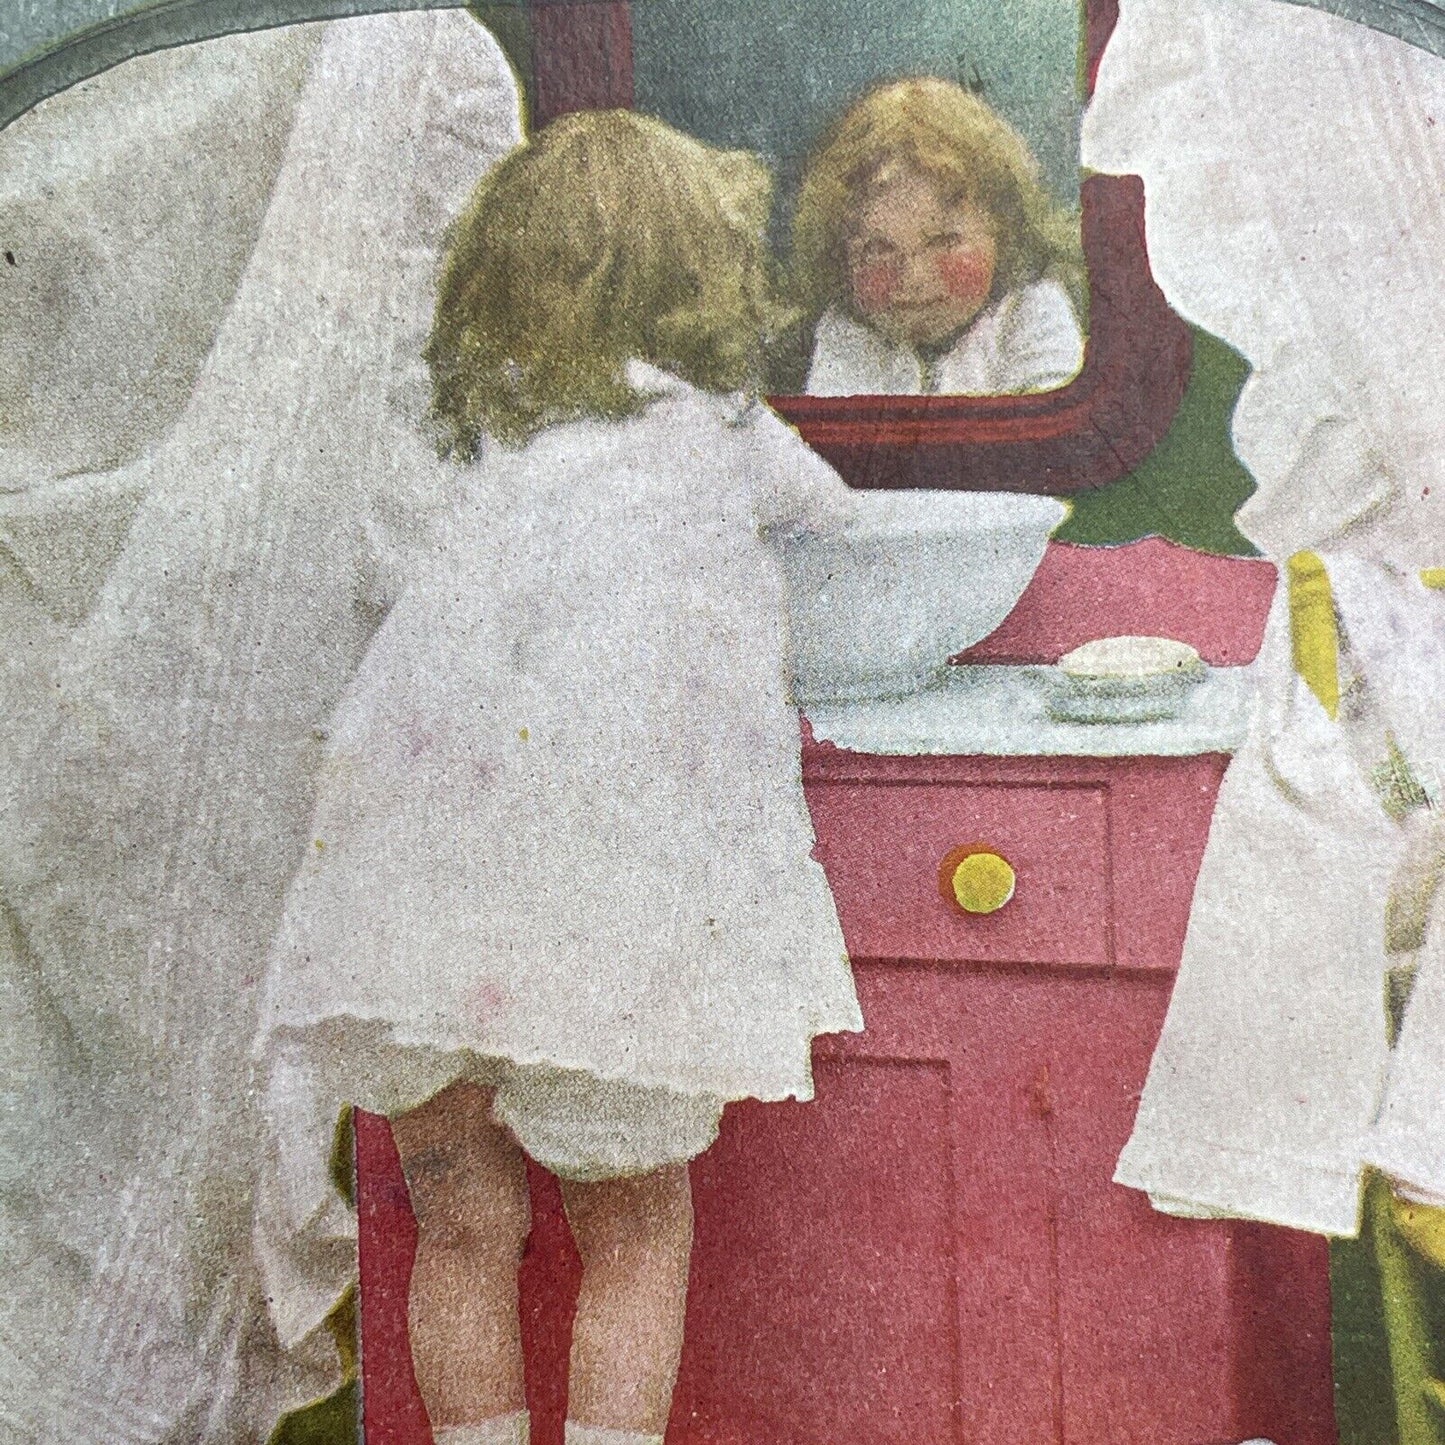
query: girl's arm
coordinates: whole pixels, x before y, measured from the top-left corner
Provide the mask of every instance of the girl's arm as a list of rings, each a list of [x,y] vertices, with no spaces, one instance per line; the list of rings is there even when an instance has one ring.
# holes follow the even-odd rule
[[[760,530],[784,528],[819,531],[840,527],[856,510],[856,498],[834,469],[803,441],[797,432],[759,400],[739,421],[740,464],[749,486],[755,520]]]

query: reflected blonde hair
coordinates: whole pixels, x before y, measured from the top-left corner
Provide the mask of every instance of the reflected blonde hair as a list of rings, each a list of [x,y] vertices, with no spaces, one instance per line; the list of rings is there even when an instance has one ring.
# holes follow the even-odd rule
[[[708,391],[725,392],[759,386],[765,343],[789,318],[774,298],[770,262],[763,238],[771,202],[771,178],[761,162],[746,154],[715,150],[647,116],[625,111],[591,112],[560,117],[496,166],[480,183],[453,228],[442,268],[433,325],[424,353],[432,377],[432,414],[443,456],[473,458],[484,434],[518,445],[549,424],[585,416],[618,419],[638,412],[648,401],[626,383],[622,368],[631,357],[653,363]]]
[[[903,168],[913,170],[933,181],[947,203],[966,199],[983,208],[995,221],[998,249],[994,296],[1046,277],[1065,285],[1081,318],[1088,298],[1078,214],[1058,204],[1048,191],[1027,141],[984,101],[958,85],[935,77],[916,77],[882,84],[864,95],[832,125],[807,163],[793,221],[792,278],[799,298],[812,317],[835,305],[851,306],[845,247],[861,210],[876,187]]]

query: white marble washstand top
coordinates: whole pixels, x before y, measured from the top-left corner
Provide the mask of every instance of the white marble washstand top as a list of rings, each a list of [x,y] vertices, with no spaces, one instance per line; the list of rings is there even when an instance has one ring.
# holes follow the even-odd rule
[[[1076,723],[1056,721],[1047,711],[1048,683],[1055,670],[1047,666],[970,665],[950,668],[947,679],[931,690],[902,698],[811,704],[805,709],[815,738],[852,751],[882,755],[1119,756],[1181,756],[1234,751],[1244,739],[1250,693],[1250,667],[1212,668],[1172,719],[1137,723]]]

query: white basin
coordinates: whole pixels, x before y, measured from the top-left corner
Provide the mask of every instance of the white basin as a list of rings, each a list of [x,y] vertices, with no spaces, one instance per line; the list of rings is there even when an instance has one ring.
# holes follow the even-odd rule
[[[1067,513],[1064,504],[1052,498],[1016,494],[923,490],[859,492],[857,513],[838,531],[789,533],[776,537],[787,584],[792,636],[795,702],[905,696],[938,682],[949,657],[985,637],[1007,616],[1042,560],[1049,535]]]

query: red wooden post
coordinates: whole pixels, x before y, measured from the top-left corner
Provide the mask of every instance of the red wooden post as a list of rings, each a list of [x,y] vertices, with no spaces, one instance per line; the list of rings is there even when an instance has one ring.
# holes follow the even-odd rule
[[[632,108],[634,96],[630,5],[624,0],[534,0],[530,10],[533,34],[532,114],[537,127],[564,113],[587,109]]]
[[[431,1437],[412,1367],[407,1327],[407,1302],[416,1242],[416,1225],[387,1119],[357,1110],[354,1118],[360,1300],[361,1359],[363,1386],[363,1429],[366,1445],[431,1445]]]

